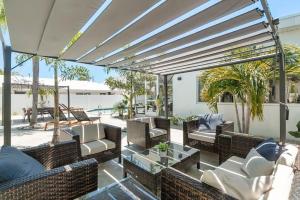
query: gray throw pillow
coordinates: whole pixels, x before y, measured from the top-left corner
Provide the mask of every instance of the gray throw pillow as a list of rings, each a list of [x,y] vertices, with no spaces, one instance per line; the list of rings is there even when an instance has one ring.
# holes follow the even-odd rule
[[[46,170],[45,169],[43,165],[33,158],[29,156],[21,151],[13,147],[3,146],[0,150],[0,183],[12,180],[23,177],[25,177],[37,174],[42,172]]]

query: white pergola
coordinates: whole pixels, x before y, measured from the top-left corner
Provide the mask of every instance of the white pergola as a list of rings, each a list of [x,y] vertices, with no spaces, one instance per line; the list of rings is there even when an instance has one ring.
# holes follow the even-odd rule
[[[280,74],[280,139],[284,144],[286,136],[286,112],[284,56],[283,49],[279,39],[277,28],[278,20],[273,19],[269,10],[266,0],[129,0],[28,0],[24,1],[14,0],[5,0],[4,3],[11,46],[4,44],[4,68],[5,76],[3,97],[3,115],[5,144],[10,145],[11,134],[10,98],[11,52],[17,52],[53,58],[105,67],[144,72],[164,76],[164,83],[166,88],[168,75],[213,68],[269,58],[276,58],[279,64]],[[229,52],[242,47],[246,51],[238,53],[228,61]],[[79,38],[70,46],[70,42],[76,34],[80,34]],[[247,52],[250,56],[244,60],[241,55]],[[166,114],[167,108],[168,98],[165,98]]]

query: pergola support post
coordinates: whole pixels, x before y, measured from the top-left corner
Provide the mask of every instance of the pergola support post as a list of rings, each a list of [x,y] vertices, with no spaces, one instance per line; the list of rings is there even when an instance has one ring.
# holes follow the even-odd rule
[[[11,55],[12,51],[10,46],[5,46],[3,43],[3,53],[4,69],[4,73],[3,92],[2,97],[3,105],[2,109],[3,115],[2,113],[3,118],[4,134],[4,145],[7,146],[11,146]]]
[[[284,145],[286,141],[286,121],[288,118],[287,114],[286,97],[286,87],[285,83],[286,79],[285,72],[285,62],[284,53],[282,52],[278,54],[279,58],[279,78],[280,82],[279,84],[280,106],[280,142]]]
[[[67,99],[68,113],[68,119],[70,119],[70,86],[67,86]]]
[[[168,81],[167,77],[169,76],[165,75],[164,76],[164,98],[165,114],[165,118],[168,119],[169,110],[168,109]]]

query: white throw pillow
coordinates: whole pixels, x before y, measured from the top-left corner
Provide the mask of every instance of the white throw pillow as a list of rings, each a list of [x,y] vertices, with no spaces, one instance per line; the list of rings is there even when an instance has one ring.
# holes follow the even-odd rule
[[[260,176],[267,176],[272,174],[275,164],[275,162],[273,161],[269,161],[263,157],[253,148],[252,148],[250,152],[248,154],[242,166],[242,170],[247,174],[249,178]]]
[[[276,162],[276,165],[280,164],[285,165],[291,167],[293,167],[298,152],[298,148],[294,145],[289,144],[284,147],[283,151]]]

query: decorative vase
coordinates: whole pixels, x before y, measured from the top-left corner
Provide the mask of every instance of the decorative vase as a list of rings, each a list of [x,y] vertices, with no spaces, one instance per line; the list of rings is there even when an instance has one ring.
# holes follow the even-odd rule
[[[167,151],[159,151],[160,158],[161,157],[167,157]]]

